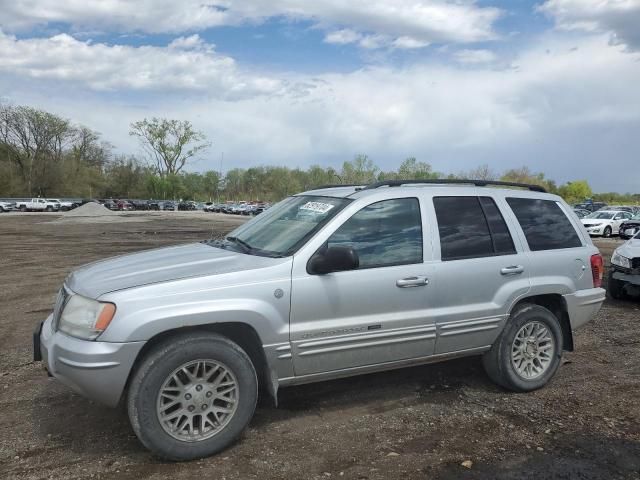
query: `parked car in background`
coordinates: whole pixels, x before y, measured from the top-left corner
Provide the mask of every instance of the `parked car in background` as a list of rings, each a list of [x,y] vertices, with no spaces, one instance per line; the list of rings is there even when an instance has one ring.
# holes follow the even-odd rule
[[[160,206],[159,201],[154,200],[150,200],[146,203],[148,203],[149,210],[153,210],[156,211],[160,210]]]
[[[180,211],[193,211],[197,210],[197,203],[193,201],[183,201],[179,203],[178,204],[177,209]]]
[[[60,210],[60,203],[55,202],[51,202],[44,198],[33,198],[29,200],[19,201],[16,202],[16,209],[25,212],[29,211],[52,212]]]
[[[122,211],[130,211],[135,210],[135,207],[130,201],[126,200],[119,200],[116,202],[117,208],[117,210]]]
[[[110,199],[106,199],[98,201],[107,208],[111,210],[118,210],[118,204],[116,200]]]
[[[632,293],[636,295],[640,294],[640,231],[636,235],[615,250],[611,259],[611,267],[608,280],[608,291],[611,297],[615,299],[622,299]]]
[[[67,211],[76,208],[78,205],[78,203],[71,201],[63,201],[59,199],[47,199],[48,202],[54,203],[58,203],[60,206],[60,210],[63,211]]]
[[[172,201],[164,201],[159,203],[159,206],[160,210],[167,211],[174,211],[176,208],[176,204]]]
[[[613,235],[618,235],[621,224],[632,217],[631,213],[624,211],[619,211],[599,210],[581,219],[581,221],[590,235],[600,235],[606,238],[610,237]]]
[[[410,181],[386,181],[359,188],[349,186],[319,189],[289,197],[221,239],[141,252],[89,264],[72,272],[62,284],[53,312],[34,332],[34,361],[42,361],[50,374],[82,395],[111,407],[126,404],[133,431],[146,447],[164,459],[185,460],[206,457],[227,447],[244,432],[254,413],[259,391],[277,398],[278,388],[479,354],[489,378],[505,389],[524,393],[544,387],[562,364],[563,351],[574,350],[573,332],[596,316],[605,298],[602,257],[564,200],[535,186],[523,186],[530,190],[485,187],[487,180],[470,187],[443,180],[437,185],[403,186]]]
[[[620,226],[619,230],[619,234],[621,238],[625,239],[629,239],[635,236],[640,230],[640,212],[629,219],[624,221]]]
[[[150,204],[148,200],[130,200],[129,203],[133,206],[133,210],[137,210],[144,211],[150,210]]]
[[[598,210],[618,211],[625,211],[633,214],[634,212],[634,208],[630,206],[608,206],[600,209]]]
[[[603,202],[585,202],[574,205],[574,209],[575,208],[587,210],[591,212],[594,212],[600,209],[607,207],[607,204]]]
[[[581,209],[574,208],[573,210],[579,218],[583,218],[592,213],[589,210]]]
[[[203,205],[203,211],[208,212],[215,212],[216,210],[216,204],[213,202],[205,202]]]
[[[15,202],[4,201],[0,201],[0,212],[9,212],[15,210],[15,206],[16,206]]]

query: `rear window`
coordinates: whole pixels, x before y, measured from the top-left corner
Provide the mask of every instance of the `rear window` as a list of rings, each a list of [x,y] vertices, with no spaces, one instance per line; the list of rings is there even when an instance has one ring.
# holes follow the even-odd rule
[[[571,222],[557,202],[549,200],[521,198],[513,198],[507,200],[522,228],[531,251],[549,250],[578,247],[583,244]]]
[[[508,229],[500,212],[492,199],[488,197],[474,197],[468,196],[452,197],[434,197],[433,201],[437,217],[441,248],[441,257],[442,261],[510,254],[515,253],[514,245]]]

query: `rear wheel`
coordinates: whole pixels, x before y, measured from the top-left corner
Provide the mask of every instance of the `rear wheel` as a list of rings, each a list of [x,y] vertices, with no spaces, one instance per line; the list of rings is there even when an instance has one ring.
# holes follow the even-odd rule
[[[604,228],[603,235],[604,238],[608,238],[611,237],[612,233],[612,231],[611,227],[608,226]]]
[[[20,207],[20,211],[24,213],[25,212],[27,212],[27,207],[23,205],[23,206]]]
[[[530,391],[544,387],[556,372],[561,360],[563,344],[562,329],[556,316],[550,311],[542,306],[531,304],[523,304],[512,313],[504,329],[492,347],[483,357],[483,363],[488,375],[493,381],[507,389],[519,392]]]
[[[607,290],[610,297],[614,299],[625,299],[626,295],[624,290],[625,282],[613,278],[613,272],[610,272],[608,277],[607,286]]]
[[[176,461],[189,460],[209,456],[225,448],[238,438],[253,416],[257,399],[258,386],[256,372],[247,354],[235,343],[219,335],[206,333],[194,333],[178,337],[158,346],[146,356],[131,380],[128,396],[128,409],[130,421],[137,436],[146,447],[160,457]]]

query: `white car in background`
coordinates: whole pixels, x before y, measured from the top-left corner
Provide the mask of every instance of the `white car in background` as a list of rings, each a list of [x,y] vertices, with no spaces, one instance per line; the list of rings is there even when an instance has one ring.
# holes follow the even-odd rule
[[[581,219],[581,221],[590,235],[600,235],[606,238],[610,237],[614,234],[618,234],[621,224],[632,217],[631,213],[626,211],[606,210],[600,210]]]
[[[63,201],[59,199],[52,199],[51,198],[47,199],[48,202],[60,204],[60,210],[65,211],[67,211],[77,207],[78,205],[77,203],[70,201]]]
[[[0,213],[13,211],[15,208],[15,202],[0,201]]]

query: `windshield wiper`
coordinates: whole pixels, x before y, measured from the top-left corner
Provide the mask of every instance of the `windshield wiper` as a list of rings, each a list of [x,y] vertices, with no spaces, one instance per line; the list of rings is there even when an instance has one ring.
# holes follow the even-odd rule
[[[243,240],[242,240],[235,236],[228,236],[224,239],[230,242],[234,243],[242,247],[243,250],[248,253],[254,250],[254,247],[253,247]]]

